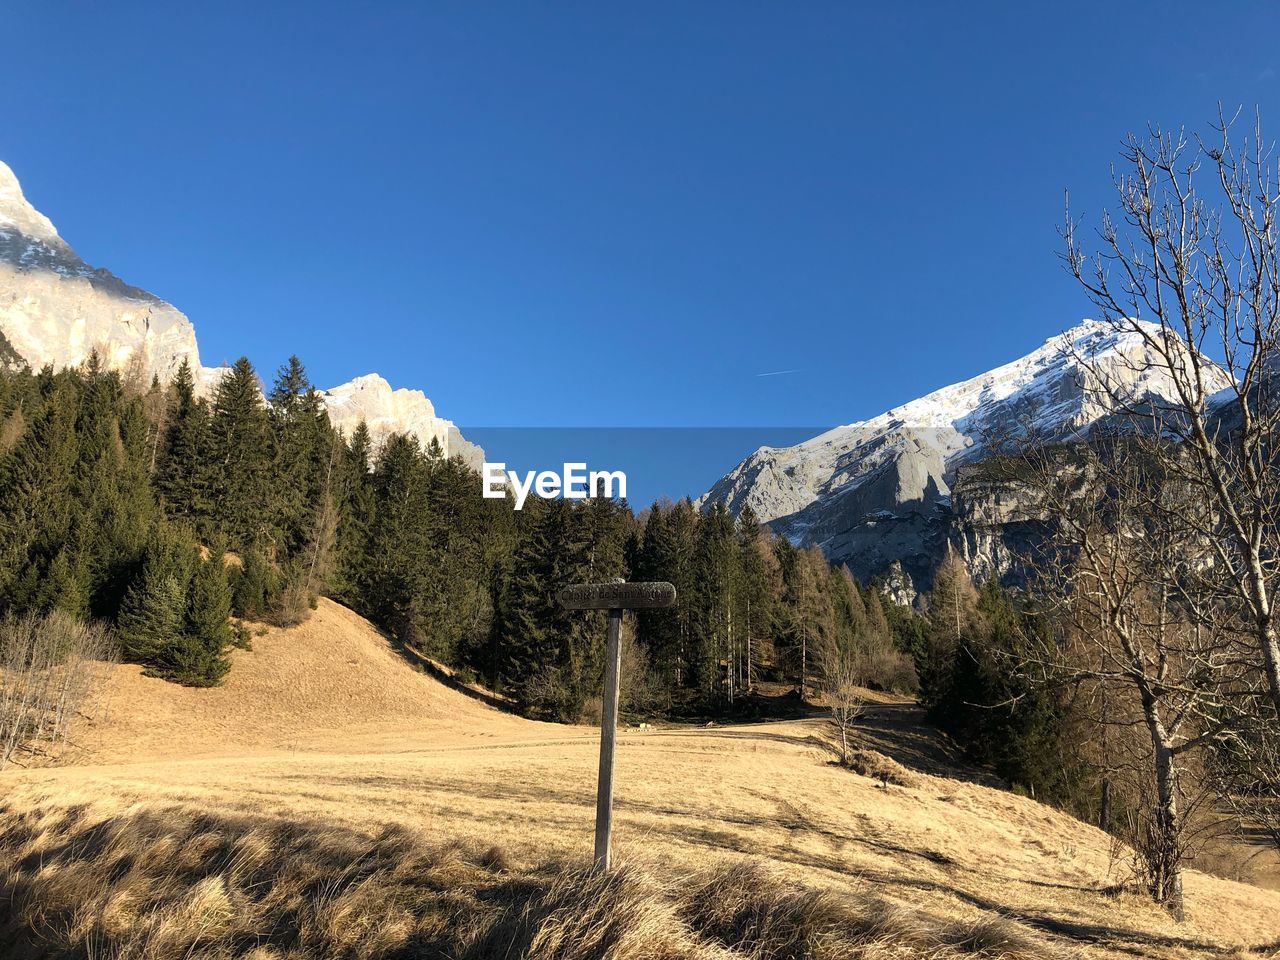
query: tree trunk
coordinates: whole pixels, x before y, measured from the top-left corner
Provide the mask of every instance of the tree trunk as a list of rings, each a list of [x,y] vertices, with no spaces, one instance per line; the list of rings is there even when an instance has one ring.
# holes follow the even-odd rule
[[[1166,905],[1177,921],[1182,921],[1185,917],[1182,869],[1182,827],[1178,801],[1176,761],[1174,750],[1161,731],[1161,725],[1158,719],[1152,723],[1155,752],[1155,771],[1157,794],[1157,806],[1153,823],[1153,833],[1148,842],[1148,857],[1153,899]]]
[[[807,630],[802,631],[802,657],[800,677],[800,700],[803,704],[806,700],[807,655]]]
[[[1267,679],[1271,702],[1278,716],[1280,716],[1280,643],[1273,621],[1268,617],[1262,625],[1259,637],[1264,669]]]

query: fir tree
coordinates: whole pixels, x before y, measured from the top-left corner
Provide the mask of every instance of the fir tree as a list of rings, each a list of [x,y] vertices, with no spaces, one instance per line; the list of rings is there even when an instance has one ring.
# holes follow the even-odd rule
[[[801,701],[806,700],[810,679],[817,665],[816,658],[834,636],[834,615],[828,585],[828,566],[820,548],[813,546],[796,552],[790,560],[790,576],[786,583],[785,634],[788,644],[786,657],[790,673],[796,680]]]
[[[280,592],[281,587],[278,576],[260,550],[251,548],[243,554],[240,568],[231,579],[232,599],[232,608],[235,615],[243,619],[260,620],[266,616]]]
[[[734,701],[740,627],[734,619],[739,583],[739,551],[733,522],[723,504],[716,503],[699,519],[693,565],[693,649],[691,660],[699,686],[709,700],[721,699],[730,703]]]
[[[349,605],[359,608],[364,605],[363,587],[370,579],[368,542],[376,509],[374,489],[370,472],[372,457],[372,443],[366,423],[362,420],[354,430],[339,462],[340,479],[337,488],[340,492],[341,500],[336,536],[336,570],[333,586],[334,596]]]
[[[241,549],[258,542],[269,542],[272,536],[271,519],[275,514],[270,502],[269,454],[267,417],[256,375],[249,361],[242,357],[223,376],[216,391],[210,423],[209,452],[213,461],[212,516],[214,528],[227,537],[230,544]]]
[[[212,686],[219,682],[231,667],[225,652],[232,642],[230,623],[232,596],[228,581],[225,557],[221,552],[211,552],[208,558],[197,563],[192,579],[185,620],[185,629],[181,642],[174,644],[166,656],[168,672],[176,679],[191,686]]]
[[[679,612],[675,608],[639,612],[637,616],[637,637],[646,650],[649,660],[669,690],[674,690],[680,683],[681,642]],[[675,531],[670,521],[670,511],[656,503],[650,508],[637,556],[636,578],[645,581],[663,581],[678,577],[680,557]],[[677,584],[677,603],[688,603],[688,598],[682,596]]]
[[[56,556],[66,551],[77,509],[75,495],[80,450],[76,426],[79,403],[78,375],[70,371],[55,375],[46,370],[37,378],[38,409],[24,435],[4,459],[0,479],[0,607],[22,611],[49,604],[51,596],[40,586]],[[64,572],[78,565],[77,558],[64,557]]]
[[[168,425],[161,443],[156,470],[156,486],[167,516],[206,531],[212,512],[213,482],[212,471],[215,464],[209,450],[210,434],[209,411],[206,403],[196,396],[193,374],[185,357],[176,374],[171,387],[172,401],[167,415]]]
[[[751,692],[757,677],[757,665],[773,655],[772,644],[774,620],[782,586],[781,574],[767,530],[760,524],[754,511],[748,503],[738,517],[739,562],[741,573],[739,594],[742,612],[743,664],[740,684],[746,692]]]
[[[167,531],[157,530],[147,548],[141,570],[125,595],[117,622],[117,631],[126,659],[163,670],[169,666],[169,655],[174,648],[182,644],[186,624],[187,594],[191,576],[191,564],[182,547]]]

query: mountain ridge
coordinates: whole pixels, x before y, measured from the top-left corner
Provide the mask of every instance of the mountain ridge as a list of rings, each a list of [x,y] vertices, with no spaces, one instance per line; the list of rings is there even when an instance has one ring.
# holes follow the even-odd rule
[[[107,367],[149,383],[153,375],[168,383],[184,360],[191,365],[200,392],[209,395],[226,368],[202,366],[194,324],[172,304],[115,276],[108,269],[92,267],[63,239],[52,222],[27,199],[13,170],[0,160],[0,365],[14,366],[16,357],[35,370],[49,364],[58,369],[80,365],[95,351]],[[348,435],[363,419],[376,444],[392,433],[411,433],[425,446],[436,440],[446,456],[458,455],[475,466],[484,459],[480,448],[465,440],[453,421],[437,416],[434,406],[421,390],[395,389],[379,374],[367,374],[320,392],[334,426]]]
[[[860,579],[869,580],[900,566],[915,583],[926,583],[954,536],[952,494],[958,471],[1004,443],[1030,439],[1066,441],[1080,439],[1118,410],[1117,397],[1127,405],[1171,399],[1174,389],[1141,333],[1098,320],[1085,320],[1022,357],[894,407],[877,416],[836,427],[791,447],[760,447],[717,482],[697,502],[700,507],[722,501],[735,516],[749,504],[760,519],[799,545],[819,544],[832,560],[847,562]],[[1209,386],[1215,392],[1231,385],[1226,373],[1212,366]]]

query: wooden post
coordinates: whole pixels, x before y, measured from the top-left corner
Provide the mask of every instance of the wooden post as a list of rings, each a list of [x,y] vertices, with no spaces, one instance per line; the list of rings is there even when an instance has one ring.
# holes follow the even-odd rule
[[[570,610],[607,610],[608,623],[597,797],[594,867],[597,872],[610,870],[615,749],[616,745],[621,661],[620,638],[623,609],[658,609],[670,607],[675,603],[676,593],[672,585],[664,582],[648,583],[628,583],[618,580],[607,584],[584,584],[567,587],[559,593],[560,604]]]
[[[621,609],[615,608],[608,611],[608,628],[602,713],[596,818],[594,866],[596,871],[609,871],[611,863],[611,845],[614,766],[617,724],[619,707]]]

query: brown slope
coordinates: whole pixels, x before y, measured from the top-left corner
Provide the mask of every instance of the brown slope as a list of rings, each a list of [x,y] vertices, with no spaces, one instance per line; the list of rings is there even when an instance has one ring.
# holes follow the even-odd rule
[[[288,629],[269,628],[264,636],[253,637],[252,650],[231,652],[232,668],[222,685],[209,689],[186,688],[144,675],[138,665],[118,665],[106,691],[106,701],[89,725],[79,729],[73,763],[103,763],[180,757],[184,758],[277,750],[394,749],[397,741],[429,732],[435,737],[501,737],[518,739],[542,726],[505,714],[444,685],[419,670],[370,623],[334,601],[321,599],[309,621]]]

